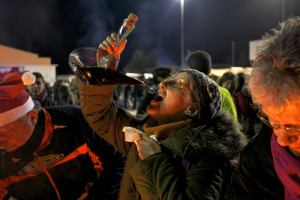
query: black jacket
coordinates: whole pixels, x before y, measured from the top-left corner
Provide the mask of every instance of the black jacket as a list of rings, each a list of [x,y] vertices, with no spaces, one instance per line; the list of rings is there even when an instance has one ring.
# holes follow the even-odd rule
[[[261,199],[279,200],[284,199],[284,188],[278,177],[274,168],[273,159],[271,149],[271,138],[273,131],[272,129],[265,125],[263,126],[259,134],[258,134],[251,139],[248,144],[241,153],[239,163],[234,172],[231,178],[231,181],[228,187],[226,194],[225,199],[232,200],[244,200],[248,199],[263,200]]]
[[[126,157],[118,152],[111,146],[94,133],[85,121],[81,113],[81,108],[74,106],[57,106],[45,108],[51,117],[54,128],[53,134],[48,135],[44,133],[45,127],[45,115],[43,111],[39,112],[39,117],[38,122],[31,137],[23,146],[12,152],[2,152],[0,159],[1,166],[0,177],[0,200],[4,192],[8,192],[3,198],[8,200],[11,196],[17,199],[58,199],[53,186],[50,182],[52,178],[62,199],[77,199],[86,195],[88,189],[88,195],[87,199],[117,199],[118,192]],[[42,162],[44,167],[48,170],[49,176],[43,171],[38,159]],[[47,144],[41,149],[37,151],[41,143]],[[100,177],[96,176],[100,171]]]

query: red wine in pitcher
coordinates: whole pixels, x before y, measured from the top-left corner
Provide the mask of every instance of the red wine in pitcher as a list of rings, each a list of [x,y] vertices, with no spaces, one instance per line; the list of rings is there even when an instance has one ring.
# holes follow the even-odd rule
[[[87,84],[96,85],[144,85],[146,84],[142,81],[132,78],[114,70],[108,67],[108,68],[99,67],[95,66],[84,66],[86,67],[77,68],[76,75],[77,73],[78,78]]]

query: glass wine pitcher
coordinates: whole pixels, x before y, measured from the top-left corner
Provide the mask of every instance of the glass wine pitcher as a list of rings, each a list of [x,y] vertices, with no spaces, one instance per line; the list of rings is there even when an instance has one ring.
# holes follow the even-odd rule
[[[79,48],[72,51],[69,56],[69,64],[71,68],[78,78],[82,81],[87,84],[98,85],[106,84],[117,85],[145,85],[145,83],[136,79],[129,77],[124,74],[117,72],[114,68],[114,64],[112,60],[112,55],[105,50],[96,48],[88,47]],[[122,42],[131,32],[135,27],[135,23],[138,19],[137,16],[131,13],[123,22],[118,32],[119,36],[119,41],[117,45],[119,46]]]

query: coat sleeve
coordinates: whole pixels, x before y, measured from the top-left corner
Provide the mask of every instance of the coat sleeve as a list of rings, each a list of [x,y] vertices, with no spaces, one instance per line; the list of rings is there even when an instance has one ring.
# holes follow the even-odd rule
[[[190,164],[188,170],[185,169],[180,162],[176,161],[171,155],[164,153],[159,153],[137,162],[137,163],[130,171],[136,186],[143,200],[144,199],[219,199],[223,182],[223,176],[224,172],[223,169],[217,167],[216,162],[205,162],[199,160],[199,162],[194,164]]]
[[[79,82],[79,89],[81,109],[86,120],[95,132],[120,152],[125,154],[129,151],[130,147],[130,143],[125,142],[125,138],[124,134],[122,130],[124,126],[130,126],[130,121],[134,116],[127,112],[121,108],[117,108],[113,101],[113,94],[115,87],[114,85],[105,85],[99,86],[91,85],[87,85],[80,81]]]

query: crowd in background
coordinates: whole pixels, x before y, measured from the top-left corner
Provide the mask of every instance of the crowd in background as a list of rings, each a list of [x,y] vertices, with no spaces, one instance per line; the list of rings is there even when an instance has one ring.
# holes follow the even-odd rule
[[[230,93],[234,101],[237,112],[238,120],[242,127],[243,132],[250,138],[257,134],[262,124],[258,117],[256,115],[258,111],[258,107],[252,102],[252,99],[247,86],[249,75],[242,72],[235,74],[229,71],[225,73],[220,77],[214,75],[210,77],[215,80],[219,85],[227,89]]]
[[[253,104],[251,96],[248,90],[247,83],[248,77],[249,75],[242,72],[236,74],[229,71],[220,76],[210,74],[210,78],[220,85],[228,90],[234,102],[237,112],[238,121],[240,122],[243,132],[250,138],[257,134],[262,124],[256,115],[258,108]],[[148,79],[141,77],[137,79],[144,81],[147,85],[151,86],[152,90],[144,86],[138,85],[118,85],[114,94],[114,99],[117,105],[129,110],[135,110],[137,114],[142,114],[146,112],[146,108],[155,97],[156,95],[154,91],[158,91],[159,87],[158,88],[159,83],[174,74],[175,70],[172,66],[159,66],[153,70],[153,77]],[[41,106],[64,105],[79,105],[78,79],[74,78],[70,82],[63,80],[57,80],[53,86],[49,86],[49,83],[45,82],[44,77],[38,72],[33,73],[36,77],[36,83],[27,87],[27,89],[31,96],[41,104]]]
[[[61,105],[79,104],[79,101],[75,99],[74,95],[74,91],[77,87],[77,93],[78,91],[78,86],[76,86],[76,82],[75,80],[70,83],[67,82],[62,80],[57,80],[53,86],[50,86],[45,80],[42,74],[38,72],[33,72],[33,75],[35,75],[36,79],[35,83],[31,85],[27,86],[26,90],[27,90],[33,99],[40,103],[42,107],[48,106]]]

